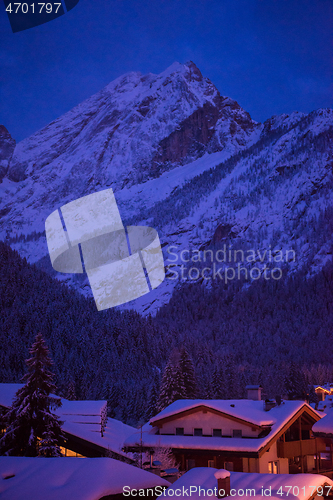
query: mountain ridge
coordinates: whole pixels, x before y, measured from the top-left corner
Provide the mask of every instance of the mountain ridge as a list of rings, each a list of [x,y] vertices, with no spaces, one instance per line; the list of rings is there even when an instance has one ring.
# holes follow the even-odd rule
[[[310,274],[318,271],[332,256],[332,232],[328,215],[332,209],[333,111],[329,108],[316,110],[308,114],[296,112],[271,117],[262,124],[257,123],[231,98],[222,96],[216,88],[193,63],[182,64],[175,63],[160,75],[130,73],[116,79],[99,92],[40,131],[17,145],[0,184],[0,237],[6,240],[31,262],[39,262],[51,272],[44,234],[44,221],[53,210],[72,200],[98,190],[112,187],[124,222],[151,225],[159,230],[167,267],[169,263],[167,249],[172,245],[179,254],[185,249],[197,249],[226,243],[234,247],[278,250],[289,248],[297,253],[297,261],[289,266],[288,273],[308,265]],[[159,288],[126,307],[133,307],[140,311],[155,313],[162,304],[168,302],[175,286],[181,286],[167,279]],[[72,276],[58,274],[57,278],[89,295],[89,284]]]

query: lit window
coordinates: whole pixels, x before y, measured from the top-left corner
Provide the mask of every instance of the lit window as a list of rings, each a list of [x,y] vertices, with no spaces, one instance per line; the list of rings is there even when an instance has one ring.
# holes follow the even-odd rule
[[[63,456],[70,457],[74,457],[85,458],[84,456],[78,453],[72,451],[72,450],[62,447],[60,447],[60,450]]]
[[[273,462],[268,462],[268,472],[271,474],[278,474],[279,472],[279,462],[277,461],[271,461]]]

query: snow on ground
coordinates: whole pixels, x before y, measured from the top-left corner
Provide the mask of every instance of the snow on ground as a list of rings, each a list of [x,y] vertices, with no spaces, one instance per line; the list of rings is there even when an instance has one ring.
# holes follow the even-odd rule
[[[333,482],[325,476],[312,474],[270,474],[250,473],[230,472],[230,487],[233,491],[232,498],[237,499],[251,497],[256,499],[270,498],[279,500],[289,498],[301,500],[307,500],[315,496],[318,488],[319,493],[322,486],[327,485],[324,491],[326,493],[330,487],[333,487]],[[218,498],[214,493],[214,487],[217,494],[217,480],[214,474],[222,472],[214,468],[193,468],[185,474],[166,490],[159,498],[169,498],[175,495],[176,489],[181,493],[177,498],[188,498],[184,490],[188,492],[188,496],[193,500],[204,498]],[[263,495],[263,489],[267,494]],[[170,491],[174,489],[174,494]],[[251,495],[249,490],[253,490]]]
[[[37,458],[15,457],[0,457],[0,496],[2,500],[98,500],[107,495],[114,495],[122,493],[124,485],[137,489],[152,488],[156,486],[169,486],[169,482],[153,474],[122,462],[108,458],[95,458],[91,459],[73,458]]]

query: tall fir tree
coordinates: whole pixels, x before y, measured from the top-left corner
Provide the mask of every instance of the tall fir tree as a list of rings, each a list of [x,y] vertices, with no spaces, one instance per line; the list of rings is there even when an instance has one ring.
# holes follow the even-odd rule
[[[233,356],[229,356],[229,357],[225,359],[224,371],[225,375],[225,380],[227,392],[227,399],[233,399],[237,398],[238,373],[237,370],[235,361]]]
[[[216,399],[226,399],[227,397],[227,390],[225,380],[225,375],[223,367],[219,364],[215,367],[212,377],[212,386],[213,398]]]
[[[69,383],[68,384],[66,398],[67,399],[71,401],[75,401],[76,399],[76,392],[75,383],[73,379],[70,379]]]
[[[285,388],[287,395],[288,399],[293,400],[305,400],[307,393],[307,388],[305,376],[298,366],[292,361],[290,364],[289,370],[287,375],[285,378]]]
[[[185,347],[181,347],[180,352],[180,356],[179,360],[180,370],[182,374],[185,391],[185,399],[196,399],[198,391],[193,361]]]
[[[184,384],[183,375],[180,368],[180,357],[178,349],[174,349],[171,353],[163,374],[161,385],[159,398],[157,410],[161,411],[165,408],[172,403],[177,400],[186,398],[186,392]]]
[[[308,393],[309,403],[313,403],[316,405],[318,404],[319,400],[317,394],[316,395],[314,384],[313,386],[312,384],[308,386]]]
[[[39,332],[29,352],[31,356],[26,362],[29,371],[23,378],[26,382],[24,386],[17,391],[12,406],[4,417],[6,428],[6,432],[0,441],[0,455],[28,456],[32,457],[40,455],[49,457],[54,456],[60,456],[59,440],[61,436],[61,424],[58,416],[51,411],[62,405],[60,400],[49,395],[57,390],[53,382],[53,375],[49,369],[52,364],[47,346]]]
[[[149,395],[147,410],[145,416],[148,421],[154,416],[156,415],[158,411],[158,407],[160,390],[160,381],[159,377],[157,373],[155,373]]]
[[[59,445],[59,440],[61,437],[61,429],[59,423],[57,419],[50,419],[43,434],[39,444],[39,455],[47,458],[52,457],[58,457],[62,456]]]

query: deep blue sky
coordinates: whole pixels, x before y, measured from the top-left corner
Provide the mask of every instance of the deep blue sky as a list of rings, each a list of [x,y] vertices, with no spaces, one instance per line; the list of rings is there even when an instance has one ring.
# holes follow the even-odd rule
[[[236,99],[257,121],[263,121],[274,114],[296,110],[308,112],[318,107],[333,107],[333,0],[83,0],[70,12],[56,20],[36,28],[13,34],[1,0],[0,1],[0,124],[4,124],[16,140],[20,140],[42,127],[103,87],[115,78],[128,71],[159,73],[175,61],[183,62],[193,60],[205,76],[209,77],[222,93]]]

